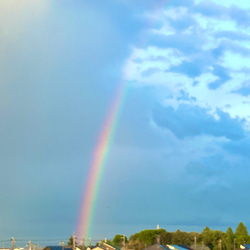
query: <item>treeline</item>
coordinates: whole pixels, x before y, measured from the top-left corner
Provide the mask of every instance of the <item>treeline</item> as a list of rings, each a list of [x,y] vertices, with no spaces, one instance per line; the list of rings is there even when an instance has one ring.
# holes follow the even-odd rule
[[[208,247],[213,250],[233,250],[234,248],[239,249],[241,244],[245,244],[250,243],[250,237],[247,230],[246,226],[241,222],[240,222],[234,233],[231,227],[228,228],[226,232],[221,231],[217,230],[212,230],[207,227],[200,233],[194,232],[186,232],[178,230],[175,232],[169,232],[164,229],[148,230],[144,230],[129,237],[128,241],[126,237],[126,249],[141,250],[148,246],[158,243],[165,245],[169,244],[172,245],[185,245],[190,247],[194,249],[195,241],[196,239],[196,249],[206,249]],[[108,242],[120,248],[123,246],[124,242],[121,235],[116,235],[113,240]]]

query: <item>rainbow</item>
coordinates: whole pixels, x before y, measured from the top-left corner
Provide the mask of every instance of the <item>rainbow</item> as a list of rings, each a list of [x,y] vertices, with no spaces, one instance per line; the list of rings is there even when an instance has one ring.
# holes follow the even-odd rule
[[[95,204],[97,197],[101,178],[104,167],[113,137],[121,108],[122,107],[123,99],[125,98],[126,86],[126,81],[121,81],[118,85],[118,89],[112,102],[110,106],[109,112],[107,116],[103,126],[97,143],[92,157],[92,161],[89,174],[88,173],[86,184],[84,190],[81,208],[80,211],[80,217],[77,228],[77,236],[81,239],[83,238],[88,239],[91,234],[92,228],[92,223],[94,215],[95,209]]]
[[[127,87],[127,82],[122,81],[118,84],[118,88],[114,98],[110,106],[108,114],[106,118],[94,151],[92,161],[84,190],[80,211],[80,218],[78,222],[77,231],[77,236],[81,239],[83,238],[88,239],[92,232],[92,227],[95,210],[95,203],[97,199],[101,177],[109,150],[113,137],[123,102],[125,95]],[[166,5],[171,0],[162,0],[153,6],[153,9],[159,9]],[[143,44],[143,40],[142,38],[137,42]],[[152,24],[150,21],[147,26],[149,28]]]

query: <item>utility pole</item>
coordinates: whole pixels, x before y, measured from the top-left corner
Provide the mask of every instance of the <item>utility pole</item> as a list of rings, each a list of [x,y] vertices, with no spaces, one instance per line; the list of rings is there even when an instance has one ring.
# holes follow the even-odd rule
[[[76,238],[75,233],[73,233],[73,250],[76,250],[76,246],[75,242]]]
[[[83,249],[85,249],[85,238],[83,236],[82,243]]]
[[[195,250],[196,250],[196,236],[194,236],[194,244]]]
[[[220,238],[219,243],[219,250],[222,250],[222,240]]]
[[[89,241],[90,247],[92,245],[91,238],[90,236]]]
[[[31,250],[31,241],[28,242],[29,250]]]
[[[62,241],[62,250],[64,250],[64,241]]]
[[[234,250],[236,249],[236,238],[234,238]]]
[[[123,235],[123,246],[125,250],[125,235]]]
[[[156,238],[156,243],[159,244],[160,244],[160,235],[158,234]]]
[[[14,250],[14,248],[15,240],[13,236],[11,240],[12,242],[12,250]]]

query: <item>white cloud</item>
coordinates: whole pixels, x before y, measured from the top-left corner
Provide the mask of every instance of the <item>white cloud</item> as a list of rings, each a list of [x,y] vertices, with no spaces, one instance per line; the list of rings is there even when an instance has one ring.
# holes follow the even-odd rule
[[[229,19],[223,19],[219,18],[211,17],[204,16],[200,14],[194,14],[193,16],[202,29],[207,32],[211,32],[228,31],[238,31],[238,29],[237,25],[235,21],[228,18]]]
[[[167,105],[177,108],[180,103],[193,103],[195,98],[197,104],[203,107],[211,109],[211,113],[216,117],[216,109],[219,108],[224,111],[229,113],[232,118],[238,117],[245,118],[250,121],[250,110],[247,104],[248,98],[232,92],[241,87],[242,83],[250,79],[243,69],[248,67],[250,61],[248,57],[232,51],[234,50],[233,44],[237,47],[248,48],[245,43],[239,40],[222,37],[215,36],[217,32],[222,32],[248,34],[249,31],[238,26],[236,21],[232,20],[228,12],[223,13],[223,18],[216,18],[193,13],[188,9],[184,7],[174,8],[170,8],[165,11],[159,12],[152,12],[150,17],[164,24],[160,29],[154,28],[153,33],[160,33],[167,36],[172,35],[172,38],[178,31],[174,29],[173,24],[168,23],[169,18],[176,20],[188,14],[196,21],[196,25],[194,24],[185,31],[190,37],[201,42],[200,46],[197,50],[197,56],[191,55],[188,49],[182,53],[183,48],[178,49],[168,48],[159,48],[155,46],[150,46],[143,48],[138,48],[134,47],[131,54],[126,63],[124,69],[124,78],[131,81],[139,82],[143,85],[162,86],[161,91],[172,97],[162,101]],[[194,57],[202,58],[202,54],[204,58],[205,67],[201,67],[201,76],[191,78],[186,71],[179,69],[178,73],[174,72],[165,72],[173,66],[179,65],[186,61],[192,63],[196,58]],[[195,97],[191,100],[178,98],[180,91],[185,91],[189,97]],[[209,85],[217,80],[221,82],[217,89],[210,89]],[[145,76],[143,76],[143,72],[155,68],[159,69]],[[216,59],[213,49],[223,47],[218,54],[218,59]],[[228,1],[231,3],[222,2],[222,6],[227,5],[231,7],[232,1]],[[237,6],[243,8],[243,1],[239,1]],[[176,36],[177,40],[181,37]],[[228,45],[224,46],[227,41]],[[150,16],[150,12],[146,14]],[[194,86],[194,82],[198,83]],[[195,1],[197,3],[202,1]]]
[[[218,5],[229,8],[229,7],[234,6],[236,6],[243,9],[250,8],[250,1],[242,0],[236,0],[238,1],[232,0],[219,0],[221,1],[213,0],[208,0],[211,2],[217,5]],[[194,0],[195,4],[198,4],[202,2],[206,2],[206,3],[209,1],[205,0]]]
[[[164,75],[164,72],[172,66],[181,64],[182,61],[187,60],[178,50],[174,49],[162,49],[152,46],[150,46],[145,49],[141,49],[134,47],[130,56],[125,64],[123,71],[123,76],[126,80],[130,80],[143,81],[147,82],[149,78],[147,76],[146,78],[142,76],[143,72],[152,68],[158,68],[160,72],[157,73],[157,77],[158,81],[161,79],[158,74]]]
[[[243,56],[239,54],[228,51],[226,51],[221,59],[221,64],[222,66],[230,68],[234,70],[238,70],[243,69],[247,67],[249,67],[250,63],[250,58],[247,56]]]
[[[188,9],[184,7],[178,7],[176,8],[170,8],[164,11],[163,12],[165,17],[171,18],[171,19],[175,20],[179,19],[184,16],[188,14]]]
[[[152,33],[157,34],[161,34],[165,36],[174,35],[176,32],[171,26],[166,23],[164,23],[162,27],[160,29],[156,29],[154,28],[149,31]]]

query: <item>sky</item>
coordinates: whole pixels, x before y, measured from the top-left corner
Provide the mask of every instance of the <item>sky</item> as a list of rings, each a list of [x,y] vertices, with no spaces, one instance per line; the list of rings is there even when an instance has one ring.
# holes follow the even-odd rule
[[[201,232],[206,226],[225,231],[230,225],[234,231],[240,221],[250,228],[248,193],[250,189],[249,183],[250,121],[250,81],[249,77],[250,53],[250,2],[243,0],[160,0],[107,0],[103,1],[93,0],[36,0],[0,0],[0,129],[1,133],[0,148],[1,179],[0,184],[0,240],[11,239],[68,239],[76,229],[86,180],[91,164],[94,149],[116,91],[121,81],[126,83],[126,92],[119,110],[119,115],[100,183],[93,223],[93,241],[108,238],[112,239],[116,233],[128,236],[145,229],[155,229],[157,224],[169,231],[183,230]]]

